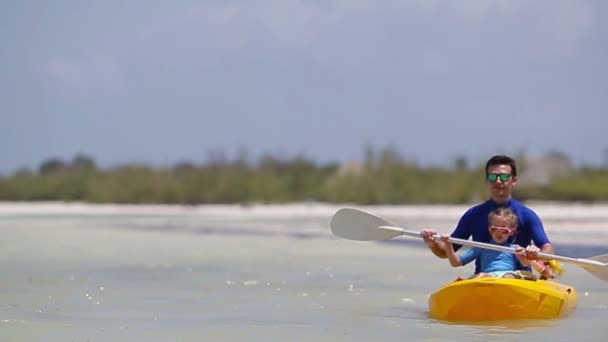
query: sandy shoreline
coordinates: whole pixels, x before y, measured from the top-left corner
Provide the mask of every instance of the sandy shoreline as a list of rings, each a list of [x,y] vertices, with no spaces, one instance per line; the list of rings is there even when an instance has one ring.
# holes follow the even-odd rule
[[[211,214],[224,215],[283,216],[318,215],[331,215],[337,210],[344,207],[353,207],[393,216],[422,216],[448,218],[458,218],[471,205],[374,205],[370,206],[349,204],[303,203],[273,204],[253,204],[249,205],[231,204],[185,205],[153,204],[95,204],[80,202],[0,202],[0,215],[11,214],[130,214],[140,215],[151,214],[176,215],[207,215]],[[538,202],[527,204],[545,219],[574,219],[591,220],[595,219],[608,220],[608,203],[595,204]]]
[[[364,206],[345,204],[303,203],[268,205],[259,204],[249,205],[201,205],[195,206],[173,205],[128,205],[50,202],[0,202],[0,217],[31,216],[74,216],[84,220],[88,216],[146,216],[193,222],[198,226],[211,225],[215,228],[228,230],[233,229],[235,233],[246,231],[274,234],[293,234],[296,227],[299,233],[320,235],[329,234],[328,224],[333,214],[339,209],[345,207],[356,207],[367,211],[409,229],[421,229],[427,227],[432,227],[444,232],[451,231],[462,214],[470,206],[462,205],[434,205]],[[536,211],[543,220],[547,232],[555,243],[566,243],[602,245],[608,246],[608,204],[587,205],[576,203],[529,203],[530,207]],[[162,225],[164,221],[160,220],[157,224]]]

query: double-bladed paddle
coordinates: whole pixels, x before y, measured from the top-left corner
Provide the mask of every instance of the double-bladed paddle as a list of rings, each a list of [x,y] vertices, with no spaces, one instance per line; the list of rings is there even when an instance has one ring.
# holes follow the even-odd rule
[[[344,208],[337,211],[332,218],[330,226],[334,235],[347,239],[362,241],[371,241],[388,240],[403,235],[413,237],[422,238],[420,231],[413,231],[398,227],[378,217],[364,211],[352,208]],[[581,258],[574,258],[544,253],[539,253],[538,256],[543,259],[552,260],[578,265],[586,270],[594,276],[600,279],[608,282],[608,254],[591,257],[587,259]],[[449,242],[457,244],[499,251],[503,252],[516,253],[515,248],[449,237]]]

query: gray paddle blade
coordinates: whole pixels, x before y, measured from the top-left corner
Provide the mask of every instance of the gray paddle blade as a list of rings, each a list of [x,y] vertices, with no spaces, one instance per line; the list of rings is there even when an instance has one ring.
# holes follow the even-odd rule
[[[604,255],[599,255],[588,258],[591,260],[597,261],[608,265],[608,254],[602,254]]]
[[[357,209],[349,208],[344,208],[337,211],[332,218],[330,226],[333,234],[346,239],[362,241],[387,240],[402,235],[399,231],[380,229],[377,227],[384,226],[392,226],[392,224],[384,220],[373,215]]]
[[[600,279],[608,282],[608,254],[603,254],[605,255],[600,255],[588,258],[591,260],[598,261],[596,262],[604,263],[604,266],[583,266],[587,271],[596,277]]]

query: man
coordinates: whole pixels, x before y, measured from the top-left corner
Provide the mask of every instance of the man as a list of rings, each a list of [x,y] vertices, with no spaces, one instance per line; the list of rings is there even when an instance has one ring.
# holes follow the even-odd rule
[[[455,238],[467,239],[471,236],[474,241],[489,242],[491,238],[488,228],[488,217],[491,212],[499,207],[509,207],[519,216],[519,230],[513,242],[526,248],[525,252],[528,259],[537,259],[539,251],[545,253],[554,254],[554,249],[546,234],[541,220],[535,212],[520,202],[512,198],[512,191],[517,182],[517,170],[515,160],[505,155],[495,155],[488,160],[485,167],[486,181],[490,194],[490,199],[469,209],[460,219],[456,228],[451,236]],[[441,258],[446,258],[445,245],[439,238],[435,239],[436,231],[429,229],[425,229],[421,233],[424,240],[435,255]],[[476,261],[475,273],[479,273],[479,265]],[[455,251],[462,246],[454,245]]]

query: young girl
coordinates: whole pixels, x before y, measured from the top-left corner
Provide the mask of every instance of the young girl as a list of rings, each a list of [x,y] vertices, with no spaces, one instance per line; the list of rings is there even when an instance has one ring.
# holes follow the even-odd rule
[[[453,267],[463,266],[474,260],[479,259],[480,271],[471,278],[491,277],[518,278],[516,271],[518,268],[518,263],[524,266],[530,266],[530,261],[525,256],[523,247],[512,243],[512,238],[516,232],[518,224],[518,216],[509,208],[498,208],[491,212],[489,216],[489,229],[492,239],[489,243],[511,247],[515,247],[516,253],[501,252],[497,251],[479,248],[472,248],[461,256],[457,256],[451,243],[448,240],[450,235],[441,235],[442,244],[450,262]]]

